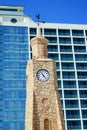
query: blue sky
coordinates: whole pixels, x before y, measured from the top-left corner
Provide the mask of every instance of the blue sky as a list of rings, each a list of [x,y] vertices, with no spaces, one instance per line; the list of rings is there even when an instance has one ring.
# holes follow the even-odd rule
[[[41,17],[41,20],[44,20],[45,22],[56,23],[64,23],[81,24],[87,24],[87,0],[0,0],[0,5],[3,5],[24,6],[25,10],[25,15],[29,15],[35,22],[36,20],[35,14],[40,13]]]

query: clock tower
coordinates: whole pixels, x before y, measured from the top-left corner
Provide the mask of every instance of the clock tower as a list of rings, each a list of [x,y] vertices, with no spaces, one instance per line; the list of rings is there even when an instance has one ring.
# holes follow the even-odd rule
[[[65,130],[63,117],[62,115],[62,111],[58,89],[57,82],[56,67],[55,62],[51,59],[48,58],[48,54],[47,49],[48,41],[47,39],[40,36],[40,29],[38,26],[37,31],[37,36],[31,40],[32,54],[32,60],[31,60],[27,63],[26,74],[26,106],[25,125],[25,130]]]

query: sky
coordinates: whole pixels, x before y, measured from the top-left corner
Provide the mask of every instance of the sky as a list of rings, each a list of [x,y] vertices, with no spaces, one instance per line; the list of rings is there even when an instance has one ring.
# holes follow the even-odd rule
[[[39,13],[40,13],[41,19],[41,21],[44,21],[48,23],[62,23],[79,24],[87,24],[87,0],[0,0],[0,6],[3,5],[3,6],[5,5],[20,6],[24,6],[24,14],[29,16],[35,21],[36,21],[36,17],[34,16]]]

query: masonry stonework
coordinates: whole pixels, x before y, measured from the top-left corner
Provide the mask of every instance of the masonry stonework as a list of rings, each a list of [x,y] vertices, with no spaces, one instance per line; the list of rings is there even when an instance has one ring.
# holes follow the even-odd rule
[[[49,42],[45,39],[40,37],[35,37],[32,42],[31,40],[32,45],[33,55],[33,59],[28,62],[26,70],[26,77],[27,77],[26,81],[27,86],[26,90],[27,94],[26,105],[26,109],[25,126],[25,130],[65,130],[63,117],[62,114],[62,109],[60,101],[60,98],[58,90],[57,81],[56,67],[55,62],[51,59],[47,58],[47,42]],[[43,82],[39,81],[37,77],[37,72],[42,69],[47,70],[49,73],[49,78],[47,81]],[[42,76],[44,76],[43,73]],[[42,39],[44,40],[41,40]]]

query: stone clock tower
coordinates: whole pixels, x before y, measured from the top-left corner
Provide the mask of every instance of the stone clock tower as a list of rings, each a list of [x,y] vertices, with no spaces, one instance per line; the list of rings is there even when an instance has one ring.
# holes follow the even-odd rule
[[[26,94],[27,92],[26,105],[26,109],[25,126],[25,130],[65,130],[63,117],[62,114],[62,110],[60,102],[60,97],[58,92],[57,83],[56,67],[55,62],[51,59],[47,58],[48,54],[47,50],[48,40],[40,36],[40,29],[38,26],[37,32],[37,36],[31,40],[32,54],[32,60],[29,61],[27,65],[26,71],[27,83]]]

